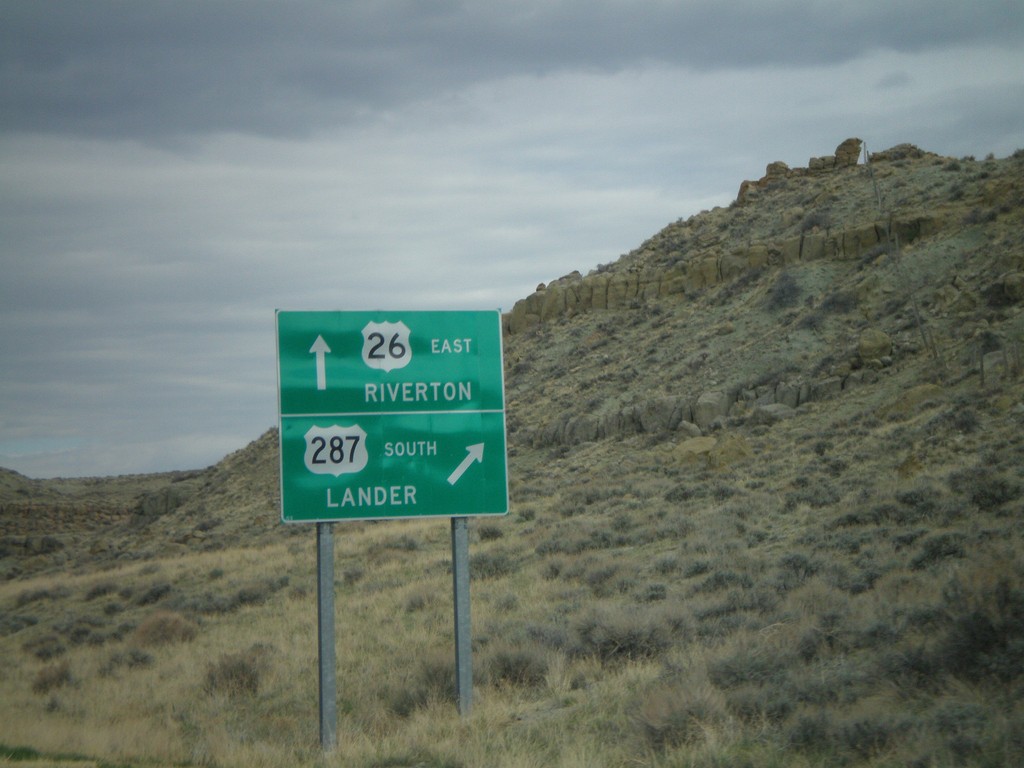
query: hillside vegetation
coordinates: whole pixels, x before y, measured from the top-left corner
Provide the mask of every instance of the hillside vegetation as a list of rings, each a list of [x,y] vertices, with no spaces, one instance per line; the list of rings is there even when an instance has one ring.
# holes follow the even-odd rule
[[[511,514],[470,523],[475,692],[472,716],[460,719],[455,707],[449,538],[446,520],[336,525],[339,748],[323,757],[317,743],[315,538],[312,526],[280,526],[275,430],[205,471],[148,476],[39,481],[0,471],[0,746],[0,759],[75,761],[74,754],[115,764],[411,766],[1020,766],[1024,760],[1024,150],[1006,159],[945,158],[906,144],[863,158],[860,142],[843,142],[836,153],[794,170],[775,162],[730,205],[675,222],[614,262],[547,282],[504,317]]]

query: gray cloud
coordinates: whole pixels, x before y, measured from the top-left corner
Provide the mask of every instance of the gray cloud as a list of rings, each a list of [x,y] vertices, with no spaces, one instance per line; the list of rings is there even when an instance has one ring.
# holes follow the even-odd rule
[[[161,138],[225,131],[286,136],[356,121],[380,110],[487,80],[518,75],[541,76],[571,70],[609,72],[656,63],[699,70],[825,65],[848,60],[872,50],[915,52],[982,40],[1008,46],[1021,44],[1023,11],[1019,3],[934,1],[857,3],[712,1],[674,3],[598,2],[415,2],[407,1],[274,3],[216,0],[201,3],[78,1],[59,2],[9,2],[0,11],[0,126],[2,130]]]

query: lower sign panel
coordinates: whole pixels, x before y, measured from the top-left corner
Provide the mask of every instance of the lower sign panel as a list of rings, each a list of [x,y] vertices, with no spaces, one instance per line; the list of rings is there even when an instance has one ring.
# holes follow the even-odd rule
[[[504,415],[500,412],[466,412],[458,413],[386,415],[362,414],[340,418],[325,416],[282,417],[280,437],[282,466],[282,518],[284,522],[315,522],[443,516],[500,515],[508,512],[508,499]]]

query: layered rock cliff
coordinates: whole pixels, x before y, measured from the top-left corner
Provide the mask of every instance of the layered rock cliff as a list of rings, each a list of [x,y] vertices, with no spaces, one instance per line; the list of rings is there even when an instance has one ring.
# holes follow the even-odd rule
[[[588,381],[618,381],[615,397],[564,397],[556,411],[541,413],[528,398],[521,403],[523,428],[535,445],[570,445],[626,435],[676,434],[697,439],[734,423],[767,424],[796,415],[801,407],[875,385],[901,367],[924,362],[931,380],[988,370],[990,376],[1019,368],[1020,314],[1001,315],[1000,307],[1018,307],[1024,284],[1024,253],[1019,235],[1024,208],[1023,153],[1001,161],[947,158],[904,144],[857,161],[863,142],[849,138],[830,156],[812,158],[805,169],[771,162],[760,180],[744,182],[734,203],[672,223],[634,251],[585,275],[576,272],[541,286],[504,317],[513,393],[519,368],[539,363],[517,359],[520,335],[545,339],[549,328],[558,328],[557,337],[578,336],[577,346],[553,353],[545,373],[554,381],[567,374],[586,392]],[[665,341],[664,350],[622,342],[634,325]]]
[[[907,144],[870,156],[869,164],[857,165],[862,141],[850,138],[839,145],[834,155],[811,158],[808,167],[791,169],[782,162],[770,162],[762,179],[742,182],[737,200],[727,209],[716,208],[669,225],[618,264],[599,268],[584,276],[576,272],[539,287],[536,292],[518,302],[504,319],[507,333],[519,333],[535,325],[585,311],[626,308],[636,302],[659,297],[689,295],[722,282],[738,278],[747,270],[782,266],[821,259],[854,260],[883,251],[890,243],[906,245],[922,237],[932,236],[950,223],[952,205],[934,205],[930,196],[899,207],[877,197],[877,180],[892,176],[894,163],[901,163],[900,173],[931,170],[945,159]]]

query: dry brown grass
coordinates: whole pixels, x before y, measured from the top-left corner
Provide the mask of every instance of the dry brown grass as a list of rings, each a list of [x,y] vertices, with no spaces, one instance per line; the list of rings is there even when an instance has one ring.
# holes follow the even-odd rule
[[[1021,711],[1006,698],[1019,682],[1014,665],[1021,633],[1014,614],[1024,591],[1020,538],[1002,511],[987,510],[949,520],[947,487],[933,497],[919,491],[932,485],[894,481],[866,495],[844,491],[856,504],[820,507],[801,502],[788,509],[766,486],[750,489],[753,467],[732,474],[735,490],[720,502],[713,494],[681,511],[663,502],[666,490],[688,482],[722,483],[721,474],[693,480],[681,474],[634,482],[628,496],[642,500],[624,526],[622,498],[593,501],[585,519],[559,515],[560,499],[535,499],[532,520],[506,519],[506,534],[473,541],[474,553],[516,564],[505,573],[472,583],[477,695],[472,719],[460,721],[453,704],[449,554],[444,521],[362,527],[338,538],[339,765],[532,765],[713,764],[747,759],[754,765],[772,765],[766,754],[786,754],[786,765],[813,765],[824,759],[866,765],[927,755],[938,764],[986,764],[998,750],[1014,755]],[[203,617],[203,629],[185,642],[150,645],[152,661],[102,670],[143,633],[164,638],[191,620],[163,608],[127,607],[121,619],[138,622],[133,634],[96,646],[71,644],[59,662],[72,683],[17,647],[5,664],[4,743],[22,739],[49,752],[76,751],[115,757],[275,766],[316,763],[315,590],[277,590],[261,603]],[[310,541],[168,561],[125,580],[145,585],[162,578],[177,591],[236,588],[268,574],[286,574],[295,586],[312,579],[314,544]],[[94,585],[82,579],[55,606],[93,606],[112,594],[77,603]],[[816,453],[784,457],[792,478],[807,473]],[[934,536],[955,531],[963,536],[958,549],[928,544]],[[593,459],[600,445],[555,464],[553,472]],[[33,679],[52,675],[65,682],[32,692]],[[340,574],[362,558],[362,578],[346,582]],[[549,553],[549,540],[585,543]],[[124,738],[124,723],[138,724],[135,736]],[[998,537],[970,533],[977,529],[1004,532]],[[50,599],[24,605],[55,607]]]

